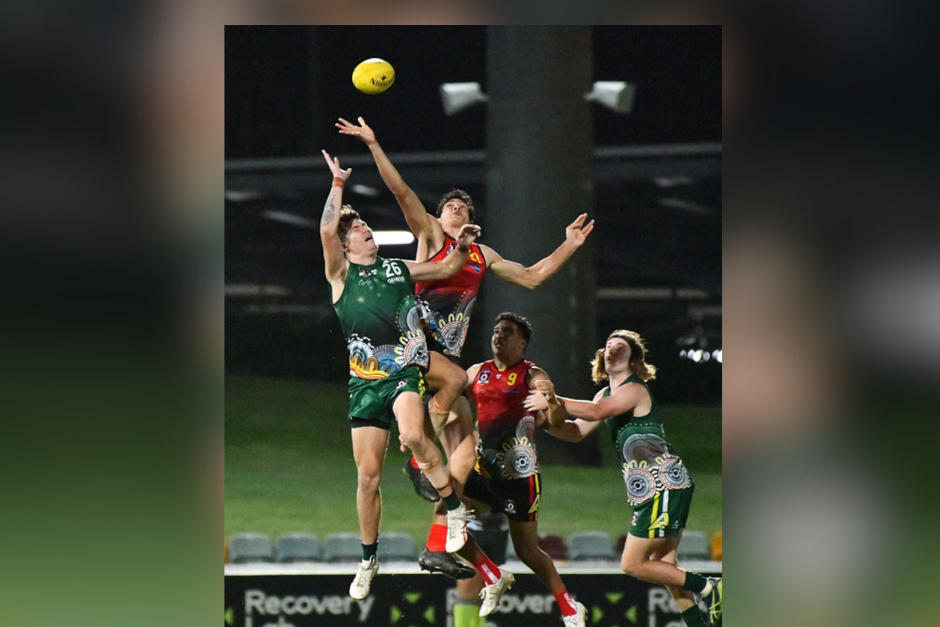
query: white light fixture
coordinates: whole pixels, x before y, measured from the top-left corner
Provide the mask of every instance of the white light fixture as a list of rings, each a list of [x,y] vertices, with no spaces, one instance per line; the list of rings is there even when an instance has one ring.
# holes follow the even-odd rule
[[[722,351],[723,350],[720,349],[713,351],[713,355],[716,360],[718,363],[722,363]]]
[[[479,102],[485,102],[488,98],[482,91],[480,83],[476,82],[466,82],[462,83],[445,83],[440,86],[440,92],[445,114],[450,116]]]
[[[317,227],[317,223],[307,218],[291,213],[278,210],[271,210],[262,212],[262,216],[269,219],[306,228],[313,228]]]
[[[271,284],[226,284],[224,290],[225,296],[287,296],[291,294],[290,290],[282,286]]]
[[[353,184],[351,187],[351,191],[358,194],[369,197],[378,197],[381,191],[373,187],[361,184]]]
[[[414,235],[408,231],[373,231],[374,239],[377,245],[407,245],[413,243],[415,239]]]
[[[621,114],[629,114],[632,110],[636,93],[636,85],[622,81],[598,81],[593,83],[592,91],[584,96],[585,100],[595,102],[604,107]]]

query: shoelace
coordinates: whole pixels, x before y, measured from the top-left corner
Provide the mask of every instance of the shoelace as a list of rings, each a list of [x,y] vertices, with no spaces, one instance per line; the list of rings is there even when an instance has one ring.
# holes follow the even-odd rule
[[[354,578],[354,585],[358,585],[361,581],[363,577],[365,577],[367,572],[371,572],[372,568],[372,563],[370,562],[369,566],[365,567],[364,568],[361,564]]]
[[[496,583],[492,584],[485,585],[483,589],[479,593],[480,598],[485,600],[487,591],[493,589],[499,585],[502,580],[502,576]]]
[[[475,519],[475,510],[466,510],[465,512],[452,515],[451,519],[463,522],[469,522]]]
[[[710,613],[711,623],[714,624],[721,615],[722,611],[716,608],[720,600],[719,598],[719,594],[716,583],[712,594],[710,608]]]

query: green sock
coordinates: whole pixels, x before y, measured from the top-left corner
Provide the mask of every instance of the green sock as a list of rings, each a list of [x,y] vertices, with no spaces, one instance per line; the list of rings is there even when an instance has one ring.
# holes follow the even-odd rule
[[[461,502],[454,491],[448,496],[443,498],[444,503],[448,511],[456,509],[460,506]]]
[[[368,561],[372,557],[376,555],[378,541],[374,542],[376,543],[365,545],[367,544],[362,544],[363,561]]]
[[[463,601],[458,599],[453,607],[453,627],[473,627],[482,626],[485,622],[485,617],[479,617],[479,606],[471,601]]]
[[[681,618],[687,627],[709,627],[705,617],[695,604],[691,608],[681,613]]]
[[[683,589],[696,593],[701,593],[707,585],[707,578],[697,573],[687,572],[685,581],[683,585]]]

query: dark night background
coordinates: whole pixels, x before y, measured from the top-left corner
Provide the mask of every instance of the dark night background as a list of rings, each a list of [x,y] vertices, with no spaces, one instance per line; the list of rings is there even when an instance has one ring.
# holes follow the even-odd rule
[[[501,208],[487,201],[484,181],[487,105],[478,105],[445,117],[438,90],[440,83],[478,81],[487,93],[487,27],[226,27],[226,373],[341,381],[346,379],[344,346],[327,294],[318,235],[315,228],[330,181],[319,150],[324,148],[354,170],[353,180],[373,188],[369,194],[348,193],[344,200],[367,214],[376,230],[407,228],[393,196],[386,190],[364,145],[335,131],[335,118],[364,116],[406,181],[432,211],[440,195],[455,186],[468,190],[477,201],[477,220],[486,234],[488,215]],[[596,153],[592,208],[564,208],[573,216],[585,210],[598,222],[592,237],[595,257],[597,288],[597,343],[583,348],[584,366],[576,375],[587,378],[587,361],[609,332],[619,327],[639,330],[647,339],[652,361],[663,370],[655,388],[659,399],[676,402],[719,402],[721,394],[721,365],[679,358],[681,348],[721,349],[721,27],[593,27],[594,80],[622,80],[638,85],[633,111],[625,116],[592,104]],[[376,97],[358,93],[350,83],[352,68],[370,56],[387,59],[396,69],[395,85]],[[474,315],[463,365],[489,357],[487,322]],[[563,239],[563,232],[540,233],[537,228],[521,236],[541,238],[545,256]],[[384,255],[413,258],[415,245],[383,247]],[[268,218],[272,210],[309,222],[305,227]],[[428,153],[457,155],[451,167],[436,163]],[[501,255],[529,266],[539,258],[520,258],[504,248]],[[538,361],[539,332],[536,328],[531,357]],[[418,159],[414,167],[402,167],[401,154]]]

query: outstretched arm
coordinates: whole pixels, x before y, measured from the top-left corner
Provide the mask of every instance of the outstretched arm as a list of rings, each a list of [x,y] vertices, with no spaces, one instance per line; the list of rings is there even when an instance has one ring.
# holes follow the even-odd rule
[[[569,416],[592,422],[599,422],[611,417],[623,414],[636,408],[642,399],[638,391],[643,387],[636,384],[628,384],[618,388],[610,395],[606,397],[595,396],[593,401],[579,400],[556,396],[558,403],[562,406]],[[538,390],[544,394],[548,393],[543,385],[539,384]]]
[[[418,197],[404,181],[395,167],[390,161],[377,141],[374,132],[365,122],[363,118],[359,117],[359,127],[342,118],[335,125],[341,134],[353,136],[358,138],[369,147],[378,168],[380,175],[390,191],[394,194],[402,210],[411,231],[419,238],[432,239],[436,236],[443,242],[443,232],[439,222],[428,213]]]
[[[599,427],[603,423],[599,422],[593,422],[577,419],[576,420],[564,422],[561,426],[546,425],[545,430],[550,434],[560,439],[571,442],[577,442],[582,440]]]
[[[501,279],[533,290],[554,275],[584,242],[594,227],[594,219],[585,225],[587,214],[581,214],[573,223],[566,228],[566,239],[552,254],[530,267],[525,267],[521,264],[504,259],[490,247],[482,246],[489,270]]]
[[[339,167],[338,159],[332,158],[324,149],[322,152],[330,168],[334,178],[330,193],[325,204],[320,224],[320,233],[323,249],[326,278],[332,282],[344,280],[346,262],[341,241],[338,235],[338,227],[342,202],[343,187],[351,172],[351,169],[343,170]]]
[[[540,381],[526,400],[526,405],[538,406],[544,403],[548,408],[549,423],[544,427],[548,433],[563,440],[574,442],[582,440],[601,425],[600,421],[588,421],[580,419],[569,420],[567,414],[555,395],[553,387],[550,381]],[[599,391],[594,400],[598,400],[603,393]]]
[[[404,261],[414,281],[431,281],[449,278],[457,274],[467,261],[470,246],[480,233],[480,226],[468,224],[461,227],[457,240],[457,245],[443,260],[438,262],[428,261],[424,262]]]

